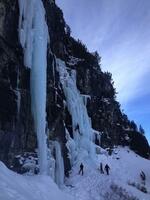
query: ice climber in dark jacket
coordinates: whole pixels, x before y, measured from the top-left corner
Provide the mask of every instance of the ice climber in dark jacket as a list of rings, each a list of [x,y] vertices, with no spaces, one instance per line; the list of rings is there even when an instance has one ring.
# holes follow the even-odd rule
[[[81,162],[80,166],[79,175],[81,173],[83,176],[83,170],[84,166]]]

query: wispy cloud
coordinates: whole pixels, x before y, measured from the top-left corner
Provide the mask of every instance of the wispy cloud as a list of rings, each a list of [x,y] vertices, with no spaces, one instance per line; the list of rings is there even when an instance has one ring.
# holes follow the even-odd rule
[[[115,80],[115,86],[117,89],[118,93],[118,97],[121,102],[121,103],[126,104],[130,101],[146,94],[150,94],[150,86],[149,88],[150,82],[149,76],[150,72],[150,57],[149,59],[150,51],[150,47],[148,46],[147,41],[143,41],[142,45],[138,46],[138,39],[133,41],[128,40],[128,42],[123,42],[117,45],[112,46],[115,50],[111,49],[107,52],[103,52],[103,56],[102,65],[105,70],[108,70],[112,72],[114,80]]]

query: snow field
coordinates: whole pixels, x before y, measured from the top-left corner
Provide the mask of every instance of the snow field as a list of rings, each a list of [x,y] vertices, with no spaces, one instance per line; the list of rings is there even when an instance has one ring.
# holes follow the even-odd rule
[[[58,187],[49,176],[40,175],[34,176],[25,176],[17,174],[7,169],[5,165],[1,162],[0,163],[0,200],[73,200],[73,198],[69,195],[68,195],[61,191]]]
[[[149,172],[150,166],[150,161],[140,157],[133,152],[126,148],[120,148],[120,147],[116,149],[117,154],[113,154],[112,156],[102,155],[98,155],[95,163],[88,158],[84,158],[82,161],[84,165],[84,176],[78,174],[80,163],[79,161],[73,168],[69,178],[65,182],[66,186],[64,186],[61,191],[53,181],[51,177],[42,175],[30,176],[25,176],[17,174],[7,169],[4,164],[0,161],[0,200],[60,200],[123,200],[131,200],[116,196],[114,191],[112,191],[111,186],[116,186],[123,189],[131,197],[135,197],[139,200],[150,200],[150,176]],[[144,193],[139,190],[135,187],[128,185],[128,181],[134,182],[142,185],[139,173],[142,169],[146,175],[146,182],[145,186],[149,193]],[[111,168],[109,176],[100,173],[99,166],[100,162],[102,162],[104,166],[107,162]],[[111,194],[112,198],[109,198]]]
[[[129,196],[134,197],[140,200],[150,200],[150,176],[149,172],[150,166],[150,161],[143,158],[137,155],[133,152],[127,148],[118,148],[115,150],[117,154],[113,154],[112,156],[102,155],[98,155],[96,163],[92,163],[89,159],[81,161],[84,163],[84,176],[78,175],[78,173],[80,162],[73,168],[70,178],[66,180],[66,185],[69,185],[65,189],[65,191],[75,197],[76,200],[105,200],[107,195],[112,193],[111,187],[116,185],[126,191]],[[140,173],[142,169],[146,175],[146,182],[145,186],[149,192],[147,194],[142,192],[135,187],[128,185],[128,182],[133,182],[142,185],[142,180],[141,182]],[[105,174],[101,174],[99,168],[100,162],[103,162],[103,169],[106,163],[111,168],[109,177]],[[111,200],[121,200],[117,197]],[[110,200],[112,199],[107,199]]]

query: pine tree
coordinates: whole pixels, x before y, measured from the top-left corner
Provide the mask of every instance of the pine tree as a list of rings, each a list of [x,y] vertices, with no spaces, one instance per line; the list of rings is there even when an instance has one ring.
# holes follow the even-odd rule
[[[145,131],[141,125],[139,127],[139,132],[143,135],[145,135]]]

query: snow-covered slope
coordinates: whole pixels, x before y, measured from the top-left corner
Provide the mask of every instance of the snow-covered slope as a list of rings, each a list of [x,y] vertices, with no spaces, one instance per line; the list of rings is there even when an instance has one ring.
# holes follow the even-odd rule
[[[74,199],[69,196],[70,195],[66,195],[60,190],[59,190],[57,186],[49,176],[41,176],[43,175],[37,176],[25,176],[17,174],[7,169],[4,164],[0,161],[0,200],[60,200],[58,199],[65,200],[70,200]]]
[[[66,180],[66,186],[63,187],[63,191],[60,190],[50,177],[46,176],[25,176],[17,174],[7,169],[1,161],[0,164],[0,200],[63,200],[129,200],[150,200],[150,176],[149,172],[150,166],[150,161],[142,158],[131,151],[127,148],[118,147],[111,156],[108,156],[107,152],[103,150],[101,154],[97,156],[97,160],[95,163],[86,157],[86,160],[83,160],[84,168],[84,176],[78,174],[79,167],[80,163],[73,167],[73,169],[69,179]],[[107,163],[111,168],[109,176],[100,173],[99,166],[100,162],[102,162],[103,166]],[[140,172],[143,171],[146,175],[145,187],[140,177]],[[142,187],[147,189],[147,193],[140,191]]]
[[[99,155],[97,159],[97,163],[91,163],[90,160],[84,160],[83,162],[85,167],[83,176],[79,175],[78,176],[79,164],[74,167],[70,178],[68,179],[66,184],[68,185],[66,191],[74,196],[76,200],[128,200],[126,199],[133,200],[150,200],[150,176],[149,172],[150,168],[150,161],[142,158],[127,148],[117,148],[111,157],[106,154]],[[104,167],[107,162],[111,169],[109,177],[105,174],[101,174],[99,168],[100,162],[102,162]],[[140,177],[140,172],[143,171],[146,175],[146,182],[145,186],[144,186]],[[138,188],[142,188],[142,187],[147,189],[147,193],[141,192]]]

